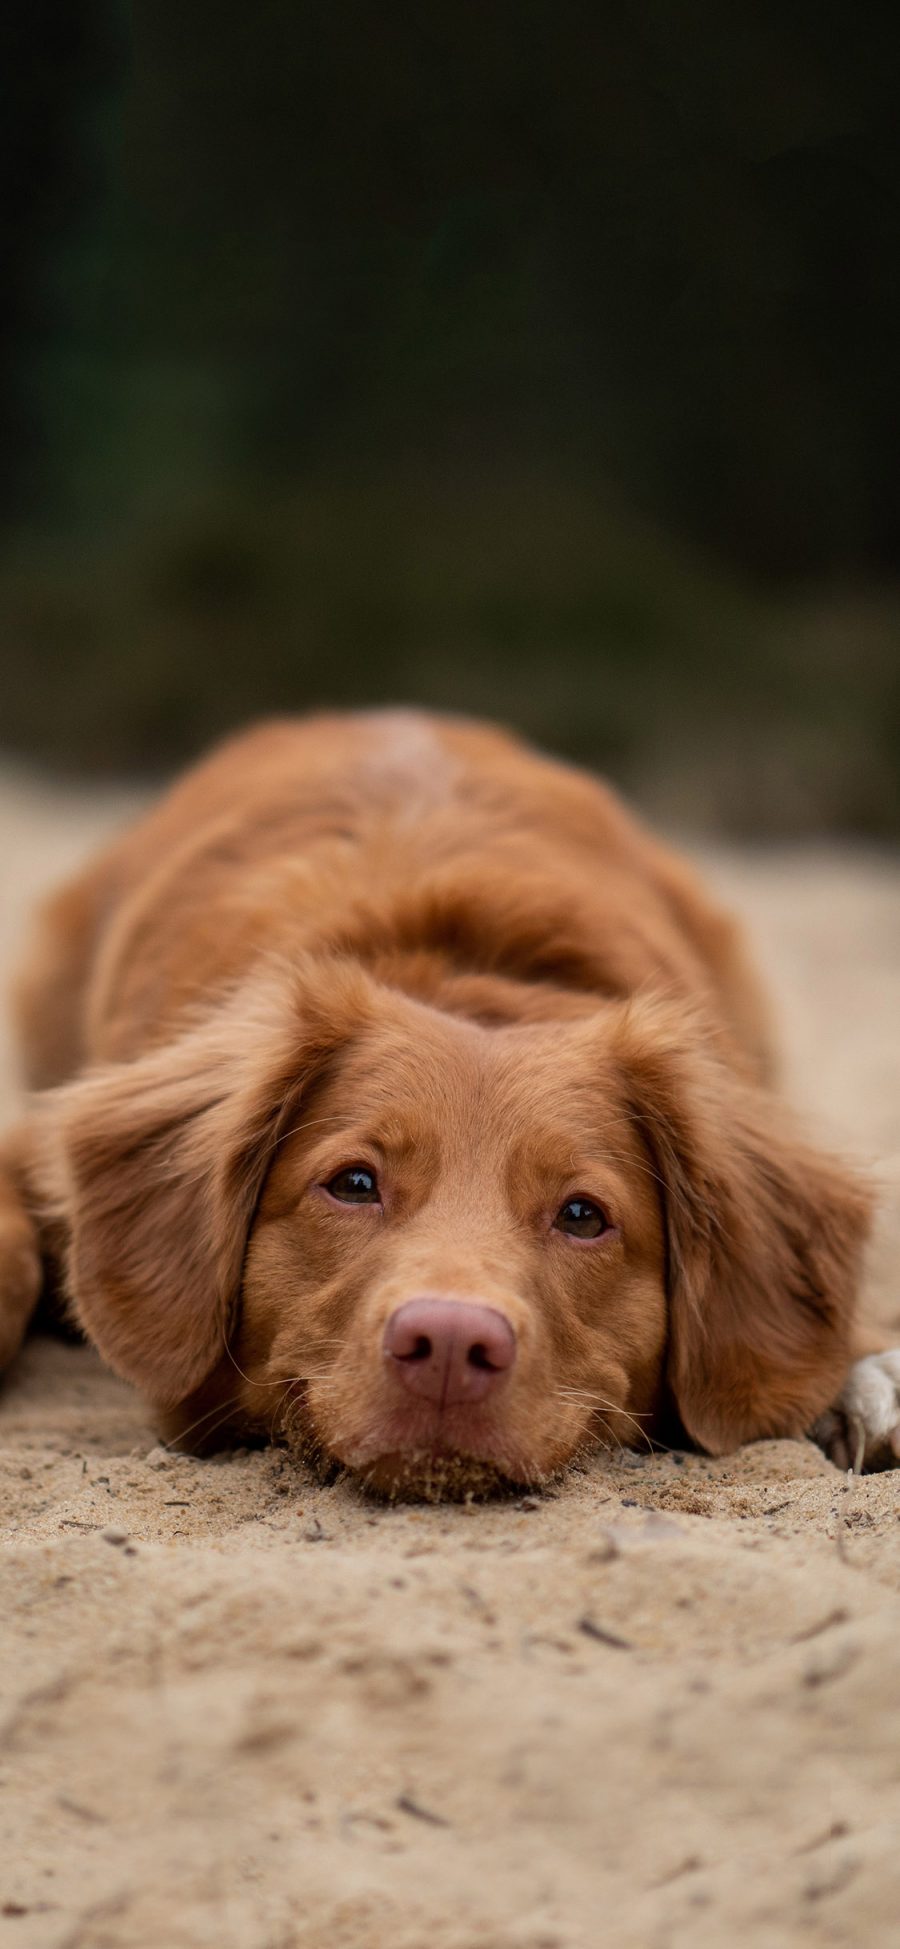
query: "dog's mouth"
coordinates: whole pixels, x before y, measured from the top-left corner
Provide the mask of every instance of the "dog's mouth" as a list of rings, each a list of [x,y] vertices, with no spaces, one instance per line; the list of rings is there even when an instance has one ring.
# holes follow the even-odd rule
[[[332,1440],[311,1412],[307,1395],[298,1389],[283,1407],[277,1434],[293,1455],[323,1478],[342,1468],[369,1494],[390,1501],[461,1502],[499,1497],[537,1487],[547,1479],[547,1472],[509,1452],[498,1430],[486,1428],[467,1415],[450,1414],[427,1426],[423,1416],[404,1426],[392,1415],[353,1436]]]

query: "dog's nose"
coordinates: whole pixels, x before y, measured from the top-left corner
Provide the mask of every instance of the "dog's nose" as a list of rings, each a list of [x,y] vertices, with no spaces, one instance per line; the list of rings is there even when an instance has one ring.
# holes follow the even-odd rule
[[[405,1303],[390,1316],[385,1327],[383,1343],[384,1357],[403,1384],[413,1393],[441,1407],[477,1403],[507,1380],[516,1358],[516,1340],[512,1326],[498,1310],[481,1305],[430,1298],[418,1298]]]

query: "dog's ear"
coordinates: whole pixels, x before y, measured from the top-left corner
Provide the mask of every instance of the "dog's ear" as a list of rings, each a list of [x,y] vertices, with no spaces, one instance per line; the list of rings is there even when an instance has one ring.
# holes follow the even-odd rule
[[[847,1167],[804,1144],[791,1132],[783,1107],[765,1091],[733,1075],[700,1024],[689,1025],[665,1007],[648,1000],[626,1010],[619,1051],[634,1116],[661,1187],[668,1252],[669,1341],[668,1384],[683,1426],[694,1441],[711,1453],[722,1453],[759,1436],[801,1436],[839,1390],[851,1355],[848,1348],[872,1203],[868,1189]]]
[[[297,978],[264,978],[236,994],[178,1039],[132,1061],[113,1063],[36,1100],[30,1133],[31,1181],[50,1233],[56,1227],[63,1245],[69,1303],[77,1320],[111,1366],[160,1408],[172,1407],[199,1386],[224,1351],[239,1290],[248,1234],[272,1150],[295,1117],[304,1093],[366,1009],[362,983],[338,967],[331,976],[327,1002]]]

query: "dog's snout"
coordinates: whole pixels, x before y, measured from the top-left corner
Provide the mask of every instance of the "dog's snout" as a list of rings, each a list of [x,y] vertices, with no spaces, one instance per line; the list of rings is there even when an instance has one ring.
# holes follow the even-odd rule
[[[401,1305],[388,1319],[383,1338],[384,1357],[400,1381],[413,1393],[443,1408],[479,1402],[506,1381],[516,1359],[516,1340],[512,1326],[498,1310],[486,1306],[436,1298],[418,1298]]]

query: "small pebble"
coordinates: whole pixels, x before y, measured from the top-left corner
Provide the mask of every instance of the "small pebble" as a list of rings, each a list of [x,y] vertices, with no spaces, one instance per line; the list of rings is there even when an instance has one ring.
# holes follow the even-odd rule
[[[100,1535],[102,1540],[115,1547],[121,1547],[128,1543],[129,1538],[127,1530],[110,1526],[101,1530]]]
[[[588,1553],[588,1561],[595,1563],[609,1562],[619,1557],[621,1553],[619,1542],[610,1530],[602,1531],[598,1545]]]
[[[160,1470],[170,1466],[171,1458],[167,1451],[160,1444],[149,1451],[145,1458],[146,1465],[155,1470]]]

